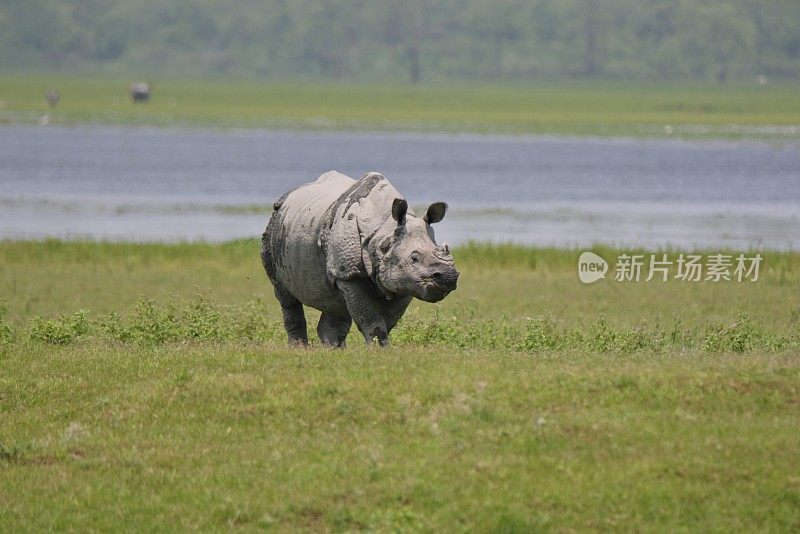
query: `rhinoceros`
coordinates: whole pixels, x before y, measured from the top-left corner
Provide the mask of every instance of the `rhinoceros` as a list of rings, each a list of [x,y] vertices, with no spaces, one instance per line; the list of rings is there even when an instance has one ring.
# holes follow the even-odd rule
[[[437,245],[431,225],[442,220],[447,210],[446,202],[434,202],[422,217],[416,216],[403,197],[381,173],[369,172],[357,181],[336,171],[328,171],[316,180],[292,190],[274,203],[271,217],[262,236],[262,262],[282,309],[284,323],[290,345],[307,345],[308,339],[303,304],[322,312],[317,328],[319,338],[326,346],[343,347],[353,320],[368,344],[388,345],[390,332],[404,313],[414,296],[426,302],[438,302],[456,288],[458,275],[448,244]]]

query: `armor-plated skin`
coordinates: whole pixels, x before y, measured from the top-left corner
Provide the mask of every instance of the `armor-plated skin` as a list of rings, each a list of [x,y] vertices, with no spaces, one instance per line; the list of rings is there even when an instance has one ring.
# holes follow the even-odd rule
[[[389,333],[403,314],[414,296],[430,302],[439,301],[456,288],[458,273],[447,245],[437,246],[430,224],[441,221],[448,207],[442,202],[432,204],[422,218],[414,215],[398,191],[380,173],[368,173],[358,181],[331,170],[319,178],[288,193],[275,203],[273,214],[262,237],[262,261],[282,308],[285,326],[291,344],[307,344],[306,324],[302,305],[308,305],[323,312],[317,330],[323,344],[342,347],[353,320],[369,344],[376,339],[382,345],[388,344]]]

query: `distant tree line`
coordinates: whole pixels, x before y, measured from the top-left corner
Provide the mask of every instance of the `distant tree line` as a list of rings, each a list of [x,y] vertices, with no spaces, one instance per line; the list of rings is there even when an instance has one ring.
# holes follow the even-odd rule
[[[124,74],[219,75],[270,79],[297,78],[352,80],[511,80],[580,78],[676,80],[751,79],[760,75],[772,78],[800,79],[800,0],[3,0],[0,4],[0,71],[74,71]]]

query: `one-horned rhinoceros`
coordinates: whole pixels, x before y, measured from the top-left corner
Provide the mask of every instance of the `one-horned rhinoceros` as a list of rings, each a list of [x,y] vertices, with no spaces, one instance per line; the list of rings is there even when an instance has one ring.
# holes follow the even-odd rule
[[[357,181],[335,171],[330,171],[311,182],[289,192],[274,204],[271,218],[262,237],[262,262],[282,308],[284,323],[290,344],[306,345],[308,341],[303,304],[322,311],[316,332],[324,345],[343,347],[353,320],[369,344],[376,340],[382,345],[388,345],[390,332],[404,313],[413,297],[430,302],[438,302],[456,288],[458,276],[449,247],[445,244],[437,246],[431,225],[442,220],[448,207],[444,202],[431,203],[423,217],[417,217],[399,192],[379,173],[370,172]]]

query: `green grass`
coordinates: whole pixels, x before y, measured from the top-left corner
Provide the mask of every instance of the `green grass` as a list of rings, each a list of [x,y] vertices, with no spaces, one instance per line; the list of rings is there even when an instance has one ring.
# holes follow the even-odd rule
[[[523,325],[530,316],[551,315],[565,327],[587,326],[603,315],[613,326],[634,327],[644,322],[667,324],[677,315],[686,327],[699,328],[707,324],[732,323],[743,312],[775,332],[789,329],[800,317],[800,254],[789,252],[764,252],[759,282],[666,282],[617,283],[610,280],[587,286],[577,280],[577,259],[581,251],[530,248],[522,246],[473,244],[456,248],[456,260],[462,272],[458,290],[437,306],[415,302],[405,317],[424,320],[438,314],[443,317],[493,319]],[[96,315],[129,312],[144,296],[166,304],[170,297],[193,298],[199,291],[217,303],[242,305],[255,299],[271,302],[274,298],[259,259],[259,244],[256,240],[243,240],[220,244],[141,244],[49,241],[0,243],[0,294],[8,303],[8,317],[13,321],[28,321],[36,315],[49,316],[85,309]],[[620,252],[603,246],[592,249],[611,262]],[[270,320],[281,317],[276,306],[269,308]]]
[[[225,529],[229,527],[329,530],[472,530],[529,531],[533,529],[796,530],[800,523],[798,416],[800,368],[794,355],[688,356],[625,358],[568,353],[539,358],[513,353],[406,348],[383,351],[292,351],[274,346],[193,344],[143,350],[118,345],[90,344],[65,348],[37,345],[4,359],[0,467],[0,528],[5,531]]]
[[[712,137],[763,137],[796,138],[800,136],[800,93],[794,84],[772,84],[763,87],[740,84],[722,86],[696,83],[651,84],[612,82],[569,82],[493,86],[481,85],[386,86],[363,84],[305,84],[204,81],[156,81],[153,100],[144,106],[129,103],[126,80],[87,79],[35,76],[6,76],[0,78],[0,122],[36,122],[46,113],[50,123],[69,124],[101,123],[170,126],[280,127],[321,129],[397,130],[593,135]],[[60,106],[49,112],[43,98],[46,87],[58,87],[62,97]]]
[[[577,251],[472,244],[453,251],[462,274],[458,290],[439,305],[415,303],[397,329],[392,349],[368,349],[354,335],[345,351],[286,348],[277,307],[259,263],[255,239],[221,244],[120,244],[81,242],[0,242],[0,368],[0,531],[203,529],[477,531],[586,530],[794,531],[800,528],[800,357],[800,254],[766,253],[757,283],[602,282],[586,287],[576,279]],[[594,251],[610,259],[620,251],[599,247]]]

